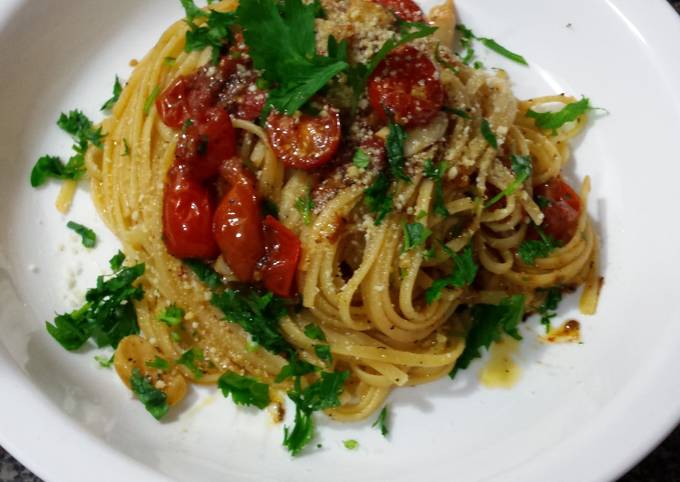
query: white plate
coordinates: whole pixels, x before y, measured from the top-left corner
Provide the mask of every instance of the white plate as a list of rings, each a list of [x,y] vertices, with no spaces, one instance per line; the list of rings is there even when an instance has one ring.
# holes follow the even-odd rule
[[[84,188],[78,195],[70,218],[92,226],[105,238],[93,253],[82,251],[53,207],[57,185],[34,191],[29,187],[28,173],[37,156],[47,153],[67,154],[70,142],[54,125],[59,112],[77,107],[98,120],[97,108],[109,95],[114,75],[129,76],[128,60],[142,57],[169,23],[182,15],[179,2],[171,0],[0,0],[0,206],[0,363],[0,443],[42,477],[55,482],[142,480],[296,480],[448,480],[595,481],[615,478],[644,455],[674,426],[680,414],[680,350],[680,311],[676,296],[680,238],[677,216],[680,139],[680,21],[665,1],[613,0],[459,0],[462,20],[476,30],[527,56],[531,69],[513,65],[490,53],[485,64],[509,69],[519,97],[562,92],[587,95],[611,115],[599,115],[576,145],[574,175],[592,175],[593,195],[590,207],[603,238],[605,284],[598,315],[587,318],[577,314],[573,297],[560,308],[560,320],[575,316],[583,322],[584,344],[544,347],[527,330],[520,358],[524,374],[513,390],[488,390],[476,384],[477,363],[456,384],[447,379],[423,387],[398,390],[389,399],[393,415],[391,437],[386,441],[366,423],[342,425],[322,420],[317,440],[324,446],[294,460],[281,447],[282,426],[273,426],[266,415],[240,409],[208,390],[194,391],[187,406],[168,423],[156,424],[111,372],[97,367],[92,352],[70,355],[49,338],[42,324],[56,312],[70,309],[74,300],[65,299],[69,279],[82,270],[77,285],[85,289],[102,270],[117,245],[99,222]],[[340,442],[351,437],[361,442],[357,451],[346,451]]]

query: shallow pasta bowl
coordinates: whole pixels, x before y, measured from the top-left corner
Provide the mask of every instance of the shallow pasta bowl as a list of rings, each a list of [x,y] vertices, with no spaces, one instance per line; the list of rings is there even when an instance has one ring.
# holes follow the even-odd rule
[[[453,384],[449,379],[392,393],[392,434],[386,440],[367,423],[343,425],[323,420],[317,437],[322,448],[313,447],[304,457],[293,459],[281,448],[282,426],[272,424],[266,415],[237,409],[210,390],[196,390],[169,423],[157,424],[110,372],[97,366],[90,353],[67,354],[46,335],[43,321],[66,309],[105,267],[117,244],[97,218],[85,188],[77,193],[73,210],[66,219],[54,210],[55,185],[35,191],[28,185],[28,173],[35,159],[45,153],[67,153],[70,144],[53,125],[60,112],[78,107],[98,119],[97,109],[108,96],[114,75],[129,76],[129,60],[143,56],[170,23],[183,15],[178,2],[148,1],[6,0],[0,3],[0,148],[2,219],[0,238],[0,376],[0,443],[47,481],[180,480],[412,480],[422,477],[460,480],[589,481],[613,479],[637,461],[675,425],[680,415],[680,378],[667,374],[680,364],[676,342],[680,337],[680,309],[674,301],[680,234],[674,212],[680,138],[680,57],[680,22],[664,1],[600,0],[550,1],[459,0],[460,19],[481,35],[492,37],[528,58],[530,68],[513,65],[490,53],[484,64],[508,69],[518,98],[563,92],[586,95],[610,113],[596,113],[586,134],[576,144],[572,174],[579,179],[590,174],[593,186],[590,209],[602,238],[605,285],[597,315],[583,318],[576,309],[576,298],[569,299],[560,310],[560,319],[577,318],[583,325],[583,344],[545,346],[526,326],[525,343],[517,356],[524,374],[512,390],[489,390],[477,384],[478,363]],[[77,219],[104,236],[94,252],[83,252],[63,227],[67,219]],[[352,438],[360,442],[359,450],[347,451],[341,441]]]

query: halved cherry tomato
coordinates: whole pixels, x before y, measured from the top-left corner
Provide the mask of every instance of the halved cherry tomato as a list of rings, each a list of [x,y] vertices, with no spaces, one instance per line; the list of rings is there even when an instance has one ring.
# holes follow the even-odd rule
[[[369,78],[368,85],[368,95],[372,108],[381,119],[386,120],[388,112],[394,116],[395,122],[407,126],[425,124],[440,110],[445,98],[444,90],[438,75],[437,69],[428,56],[411,46],[407,45],[393,52],[381,62]]]
[[[331,160],[339,146],[341,130],[339,111],[335,108],[327,107],[320,115],[314,116],[303,114],[299,116],[289,116],[272,112],[269,116],[266,123],[266,130],[273,149],[279,159],[285,164],[290,167],[302,169],[311,169],[322,165]]]
[[[301,250],[301,243],[297,236],[289,229],[269,214],[264,220],[263,226],[265,253],[262,271],[263,279],[265,288],[277,295],[285,297],[294,295],[293,284]]]
[[[412,0],[372,0],[376,3],[393,12],[401,20],[409,22],[422,22],[424,19],[424,15],[422,9]]]
[[[541,227],[547,234],[564,244],[568,243],[574,235],[576,230],[581,209],[581,203],[578,195],[560,176],[551,180],[547,183],[536,187],[534,191],[534,197],[540,196],[546,199],[550,203],[542,209],[545,217]]]
[[[252,282],[257,263],[264,254],[264,248],[261,224],[262,220],[260,204],[253,185],[249,182],[235,182],[221,201],[215,212],[213,220],[213,235],[222,253],[224,259],[239,280],[243,282]]]
[[[196,179],[182,172],[176,168],[172,168],[169,173],[164,195],[163,212],[163,233],[164,241],[169,253],[178,258],[215,258],[219,253],[219,249],[212,235],[212,226],[214,207],[214,203],[207,188]]]
[[[177,164],[185,166],[190,170],[192,175],[201,180],[216,175],[222,162],[234,155],[236,151],[235,133],[229,115],[222,109],[217,107],[210,109],[195,119],[192,124],[183,129],[178,142],[175,155]]]
[[[156,100],[156,107],[161,119],[167,126],[175,129],[180,128],[185,121],[191,117],[187,100],[188,94],[191,88],[191,81],[190,77],[182,76],[177,79],[158,96]]]

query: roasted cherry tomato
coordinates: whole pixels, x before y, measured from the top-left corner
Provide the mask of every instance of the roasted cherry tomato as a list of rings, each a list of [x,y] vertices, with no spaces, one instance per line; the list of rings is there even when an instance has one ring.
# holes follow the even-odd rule
[[[561,177],[557,177],[542,185],[538,186],[534,189],[534,196],[544,198],[549,204],[542,209],[545,217],[541,227],[547,234],[564,244],[568,243],[574,235],[576,230],[581,209],[581,203],[578,195]]]
[[[212,227],[214,204],[207,188],[194,178],[176,168],[171,168],[165,188],[163,210],[163,234],[165,243],[169,253],[178,258],[215,258],[219,253],[219,249],[212,235]]]
[[[191,77],[182,76],[177,79],[159,95],[156,101],[156,107],[162,121],[168,126],[175,129],[180,128],[185,121],[191,117],[187,100],[188,95],[191,88]]]
[[[424,21],[424,17],[422,9],[412,0],[372,0],[376,3],[384,7],[394,13],[401,20],[409,22],[420,22]]]
[[[415,48],[407,45],[393,52],[384,60],[380,63],[369,79],[368,86],[368,95],[372,108],[381,119],[386,120],[388,113],[394,116],[395,122],[407,126],[420,125],[428,122],[441,108],[444,101],[445,95],[436,67],[426,55]]]
[[[266,129],[271,145],[277,156],[283,163],[290,167],[302,169],[311,169],[322,165],[331,160],[339,146],[341,131],[340,117],[337,109],[328,107],[319,116],[312,116],[304,114],[298,116],[289,116],[272,112],[269,116],[266,123]]]
[[[269,214],[265,219],[263,227],[265,252],[262,271],[263,280],[265,288],[277,295],[290,298],[294,293],[293,284],[301,250],[301,243],[297,236],[289,229]]]
[[[208,110],[183,129],[178,142],[175,155],[177,164],[187,167],[193,176],[201,180],[216,175],[222,162],[235,154],[235,133],[229,116],[223,109],[216,107]]]
[[[222,253],[224,259],[239,280],[243,282],[252,282],[257,263],[264,254],[264,248],[262,230],[262,220],[260,204],[253,185],[249,182],[237,182],[232,185],[221,201],[216,210],[213,221],[213,234]]]

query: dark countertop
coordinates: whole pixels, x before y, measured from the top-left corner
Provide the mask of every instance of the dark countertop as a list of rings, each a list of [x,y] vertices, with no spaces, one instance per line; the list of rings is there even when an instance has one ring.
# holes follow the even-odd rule
[[[639,464],[617,482],[680,482],[680,426],[671,433],[667,439]],[[38,477],[34,475],[0,446],[0,482],[43,482]],[[673,7],[680,13],[680,0],[668,0]]]

